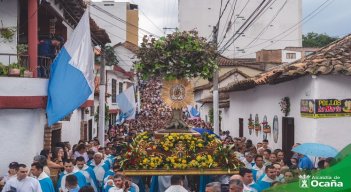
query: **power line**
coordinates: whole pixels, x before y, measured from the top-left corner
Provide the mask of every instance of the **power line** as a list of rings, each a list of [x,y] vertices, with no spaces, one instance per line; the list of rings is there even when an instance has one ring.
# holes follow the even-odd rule
[[[261,45],[267,42],[273,42],[270,44],[262,48],[263,49],[268,47],[278,42],[283,41],[282,39],[283,39],[287,36],[299,28],[296,28],[295,27],[303,23],[305,23],[307,22],[319,13],[324,9],[330,5],[334,0],[325,6],[324,5],[331,0],[327,0],[324,2],[313,11],[297,23],[288,29],[279,34],[272,38],[266,41],[250,47],[247,47],[247,49],[255,47],[259,45]],[[289,30],[290,32],[278,40],[275,40],[274,39],[287,32],[288,32]],[[253,52],[239,56],[239,57],[243,57],[254,53],[256,52]],[[290,31],[290,30],[292,29],[294,30]],[[274,42],[271,41],[273,41],[274,40]],[[322,7],[323,6],[325,7]]]
[[[252,20],[253,21],[258,16],[257,12],[259,11],[266,1],[267,0],[263,0],[256,9],[250,14],[248,18],[239,28],[229,39],[224,45],[221,49],[220,51],[221,53],[225,50],[232,44],[234,43],[236,34],[237,35],[240,36],[244,31],[245,30],[241,30],[246,26],[249,26]],[[220,44],[219,46],[221,46]]]
[[[146,30],[137,26],[122,19],[116,16],[100,7],[96,5],[91,5],[91,7],[95,8],[95,9],[100,11],[113,18],[125,24],[131,25],[132,26],[138,29],[139,29],[147,34],[149,34],[156,37],[160,37],[158,35],[154,34],[153,33]]]
[[[270,27],[272,22],[276,19],[279,14],[283,9],[286,5],[287,4],[287,0],[285,0],[285,2],[283,4],[277,12],[273,17],[270,22],[265,26],[267,27],[264,27],[260,33],[247,45],[242,49],[244,49],[250,45],[258,39],[268,28],[269,27]],[[272,3],[274,4],[274,3],[276,0]]]
[[[155,26],[156,28],[157,29],[163,33],[162,29],[157,26],[144,12],[145,11],[142,11],[139,7],[138,11],[139,9],[143,15],[148,19],[146,20],[149,20],[151,24]],[[131,0],[132,3],[137,4],[133,2],[135,1]]]
[[[312,18],[319,13],[322,9],[320,10],[318,10],[328,2],[331,0],[327,0],[325,1],[319,6],[305,17],[301,20],[289,28],[275,36],[270,39],[267,40],[267,41],[254,45],[250,47],[246,47],[246,49],[249,49],[266,43],[269,42],[282,35],[296,27],[302,23],[305,22],[306,19],[308,19],[308,20]],[[328,6],[331,4],[329,4],[323,8],[323,9]],[[297,29],[293,30],[294,31]],[[318,13],[315,13],[316,12]]]
[[[126,32],[138,37],[138,34],[136,34],[125,29],[124,29],[121,27],[117,25],[116,25],[113,23],[109,21],[108,21],[101,17],[95,14],[91,13],[90,14],[104,21],[105,22],[110,24]],[[118,37],[122,39],[124,38]],[[105,30],[107,31],[106,28]]]
[[[249,2],[250,1],[246,1],[245,5],[243,7],[239,13],[237,15],[233,22],[228,26],[228,31],[227,29],[226,33],[223,38],[218,45],[220,46],[222,44],[226,37],[226,35],[230,30],[232,26],[235,26],[235,23],[239,16],[247,6]]]
[[[226,38],[226,34],[227,34],[230,28],[228,27],[231,25],[231,21],[233,17],[235,12],[235,8],[237,3],[237,0],[235,0],[234,5],[231,9],[231,11],[232,11],[230,15],[229,13],[224,26],[227,26],[226,30],[224,30],[222,30],[222,34],[219,36],[223,36],[223,37],[224,40]],[[230,19],[228,23],[228,21],[229,17]],[[225,34],[223,35],[224,31],[225,31]]]
[[[270,3],[273,0],[269,0],[267,3],[266,0],[263,0],[259,5],[251,14],[248,18],[233,35],[224,45],[220,50],[220,53],[222,53],[233,44],[235,40],[239,38],[241,34],[247,30],[261,15],[261,14]],[[237,37],[234,36],[238,35],[237,36]]]

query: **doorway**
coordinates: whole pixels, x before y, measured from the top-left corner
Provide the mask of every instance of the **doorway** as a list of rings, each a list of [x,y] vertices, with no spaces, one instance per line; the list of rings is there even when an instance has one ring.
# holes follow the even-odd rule
[[[291,149],[295,142],[294,137],[294,132],[295,134],[294,127],[294,118],[292,117],[283,117],[282,120],[282,149],[286,157],[291,157],[293,154],[291,150]]]
[[[239,118],[239,137],[243,137],[243,120],[244,122],[243,118]]]
[[[88,135],[90,141],[93,137],[93,131],[92,120],[91,118],[88,122],[88,129],[89,137]]]
[[[54,149],[57,144],[61,142],[61,129],[54,129],[56,130],[52,130],[51,141],[51,149]]]

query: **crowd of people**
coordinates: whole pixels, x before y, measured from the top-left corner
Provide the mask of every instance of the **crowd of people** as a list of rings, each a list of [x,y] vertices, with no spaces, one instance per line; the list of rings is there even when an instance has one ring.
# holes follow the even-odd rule
[[[320,159],[316,167],[307,156],[295,153],[291,156],[287,156],[281,149],[272,149],[267,140],[254,144],[246,138],[232,138],[229,131],[222,131],[219,136],[222,142],[233,145],[233,150],[237,154],[237,158],[243,162],[244,167],[240,168],[239,174],[235,175],[186,177],[180,176],[144,177],[128,177],[124,175],[121,166],[123,160],[122,156],[126,151],[126,143],[131,142],[133,137],[138,133],[145,131],[153,132],[165,127],[171,117],[171,109],[163,103],[160,94],[162,85],[158,79],[140,82],[142,104],[141,109],[135,120],[129,120],[121,125],[111,126],[106,133],[106,140],[103,147],[96,138],[89,141],[80,141],[72,146],[67,142],[59,142],[51,149],[43,149],[40,154],[34,157],[31,165],[27,166],[17,162],[12,162],[9,166],[8,173],[0,178],[0,186],[3,192],[15,191],[20,192],[36,191],[53,192],[120,192],[124,191],[139,192],[149,191],[154,192],[167,192],[200,191],[199,180],[207,181],[204,190],[208,192],[224,192],[259,191],[285,183],[295,181],[302,170],[321,169],[328,167],[333,160],[332,158]],[[201,127],[207,129],[212,129],[211,124],[199,119],[188,119],[184,112],[184,121],[191,127]]]

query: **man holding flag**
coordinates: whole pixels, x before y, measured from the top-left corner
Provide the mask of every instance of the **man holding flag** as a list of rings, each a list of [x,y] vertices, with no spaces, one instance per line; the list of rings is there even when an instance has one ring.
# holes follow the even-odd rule
[[[46,109],[48,118],[48,125],[50,126],[64,118],[67,115],[84,103],[92,93],[93,89],[93,82],[94,78],[93,73],[93,67],[94,55],[91,40],[89,17],[88,11],[85,12],[71,36],[65,44],[51,66],[51,71],[48,89],[48,100]]]

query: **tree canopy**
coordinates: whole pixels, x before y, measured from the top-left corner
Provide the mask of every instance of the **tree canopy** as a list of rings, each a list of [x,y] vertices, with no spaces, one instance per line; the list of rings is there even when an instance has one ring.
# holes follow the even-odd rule
[[[211,78],[214,71],[217,67],[216,58],[217,54],[216,47],[213,43],[209,42],[203,37],[199,37],[196,31],[177,32],[157,39],[151,36],[144,36],[143,41],[137,55],[140,60],[135,66],[138,71],[144,79],[146,79],[151,76],[160,76],[166,79],[176,79],[200,77],[205,78]]]
[[[310,32],[305,35],[303,35],[303,42],[302,40],[303,47],[321,47],[325,46],[334,41],[340,38],[336,37],[332,37],[326,34],[320,34],[312,32]]]

